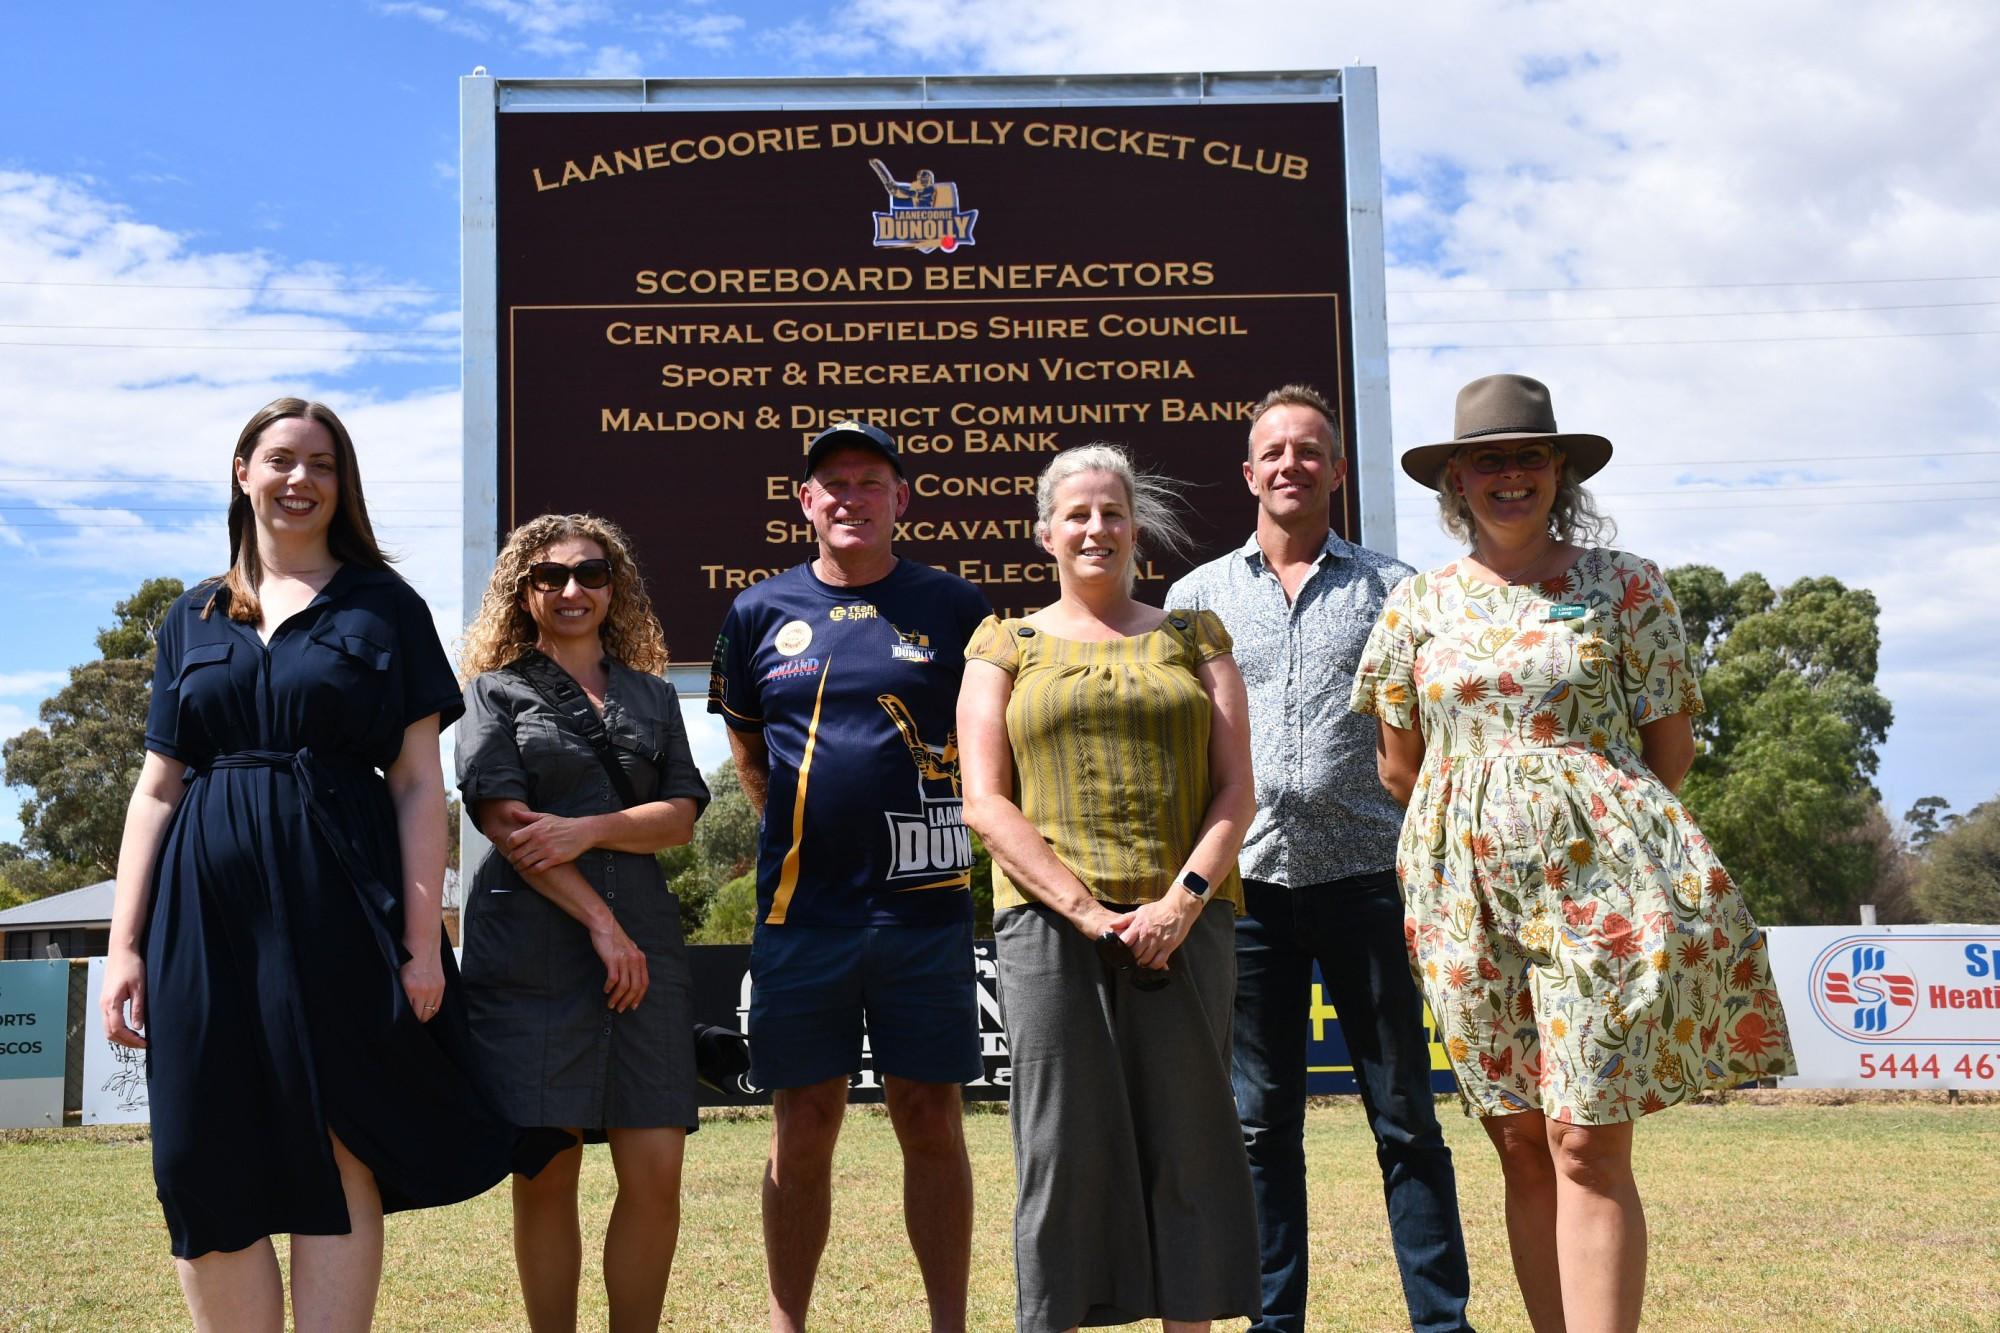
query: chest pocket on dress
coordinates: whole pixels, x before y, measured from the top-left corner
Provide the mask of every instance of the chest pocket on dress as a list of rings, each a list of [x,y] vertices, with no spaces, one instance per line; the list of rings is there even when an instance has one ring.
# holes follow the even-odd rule
[[[178,744],[182,752],[191,756],[206,751],[212,743],[209,738],[228,734],[232,728],[230,678],[227,668],[233,644],[222,642],[195,645],[185,649],[174,681],[178,703]]]
[[[314,706],[325,709],[323,716],[341,718],[347,740],[357,743],[374,730],[383,705],[388,671],[394,658],[390,649],[369,636],[343,631],[337,624],[320,630],[310,638],[311,688]]]
[[[175,682],[176,692],[186,699],[191,675],[202,667],[228,663],[231,652],[232,644],[225,642],[197,645],[186,649],[181,659]],[[201,688],[208,682],[199,682],[197,688]]]
[[[583,739],[572,735],[557,718],[540,708],[531,708],[516,716],[513,731],[531,793],[530,806],[539,811],[569,814],[580,813],[587,803],[593,811],[604,804],[599,788],[606,782],[594,753]]]

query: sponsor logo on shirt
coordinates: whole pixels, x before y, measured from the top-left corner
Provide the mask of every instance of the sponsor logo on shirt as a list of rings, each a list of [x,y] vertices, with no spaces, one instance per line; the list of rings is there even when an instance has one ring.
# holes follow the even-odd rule
[[[813,636],[811,627],[804,621],[795,619],[782,626],[774,637],[773,644],[777,652],[788,657],[794,657],[801,653],[810,645]]]
[[[823,665],[821,659],[815,657],[796,659],[781,663],[766,673],[762,680],[767,682],[799,677],[809,677],[817,674]]]

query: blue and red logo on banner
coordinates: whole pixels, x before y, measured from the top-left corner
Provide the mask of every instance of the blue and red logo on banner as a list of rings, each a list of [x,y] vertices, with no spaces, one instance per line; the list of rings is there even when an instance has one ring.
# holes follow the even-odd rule
[[[1833,950],[1823,957],[1814,977],[1812,993],[1815,1007],[1824,1021],[1837,1029],[1861,1037],[1878,1037],[1893,1033],[1907,1025],[1917,1012],[1918,985],[1915,973],[1895,952],[1872,940]]]

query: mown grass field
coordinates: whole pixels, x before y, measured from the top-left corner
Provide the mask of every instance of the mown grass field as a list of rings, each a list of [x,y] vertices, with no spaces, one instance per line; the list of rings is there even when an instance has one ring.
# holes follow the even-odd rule
[[[1640,1126],[1639,1169],[1653,1237],[1647,1326],[1658,1329],[1967,1330],[2000,1328],[2000,1098],[1830,1102],[1829,1095],[1755,1093],[1655,1116]],[[9,1131],[0,1147],[0,1330],[138,1330],[186,1328],[186,1316],[168,1259],[142,1131]],[[765,1315],[757,1188],[769,1121],[713,1120],[690,1140],[681,1246],[669,1298],[670,1327],[683,1330],[762,1328]],[[838,1157],[834,1225],[815,1300],[815,1327],[827,1330],[922,1330],[921,1287],[900,1225],[900,1167],[889,1124],[874,1110],[853,1110]],[[1405,1328],[1370,1142],[1353,1101],[1316,1105],[1308,1121],[1313,1178],[1313,1329]],[[387,1330],[519,1330],[504,1188],[460,1207],[392,1218],[378,1327]],[[1447,1107],[1474,1276],[1474,1323],[1490,1333],[1527,1329],[1508,1266],[1497,1170],[1481,1130]],[[966,1121],[979,1194],[972,1304],[975,1329],[1011,1329],[1012,1279],[1009,1236],[1012,1172],[1005,1115],[975,1110]],[[611,1172],[604,1148],[591,1148],[585,1171],[586,1226],[600,1227],[610,1205]],[[603,1327],[602,1300],[587,1269],[584,1327]]]

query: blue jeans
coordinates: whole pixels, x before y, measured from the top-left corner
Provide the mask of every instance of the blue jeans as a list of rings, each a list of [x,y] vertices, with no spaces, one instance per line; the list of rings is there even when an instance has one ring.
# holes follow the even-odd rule
[[[1261,1333],[1301,1333],[1305,1326],[1308,1256],[1306,1163],[1303,1144],[1312,963],[1317,960],[1352,1059],[1365,1112],[1376,1141],[1390,1228],[1412,1328],[1419,1333],[1465,1330],[1469,1278],[1451,1158],[1436,1117],[1420,993],[1411,974],[1403,929],[1403,904],[1393,873],[1384,871],[1296,889],[1245,879],[1246,910],[1236,921],[1238,984],[1234,1019],[1233,1079],[1258,1208],[1263,1275]]]

